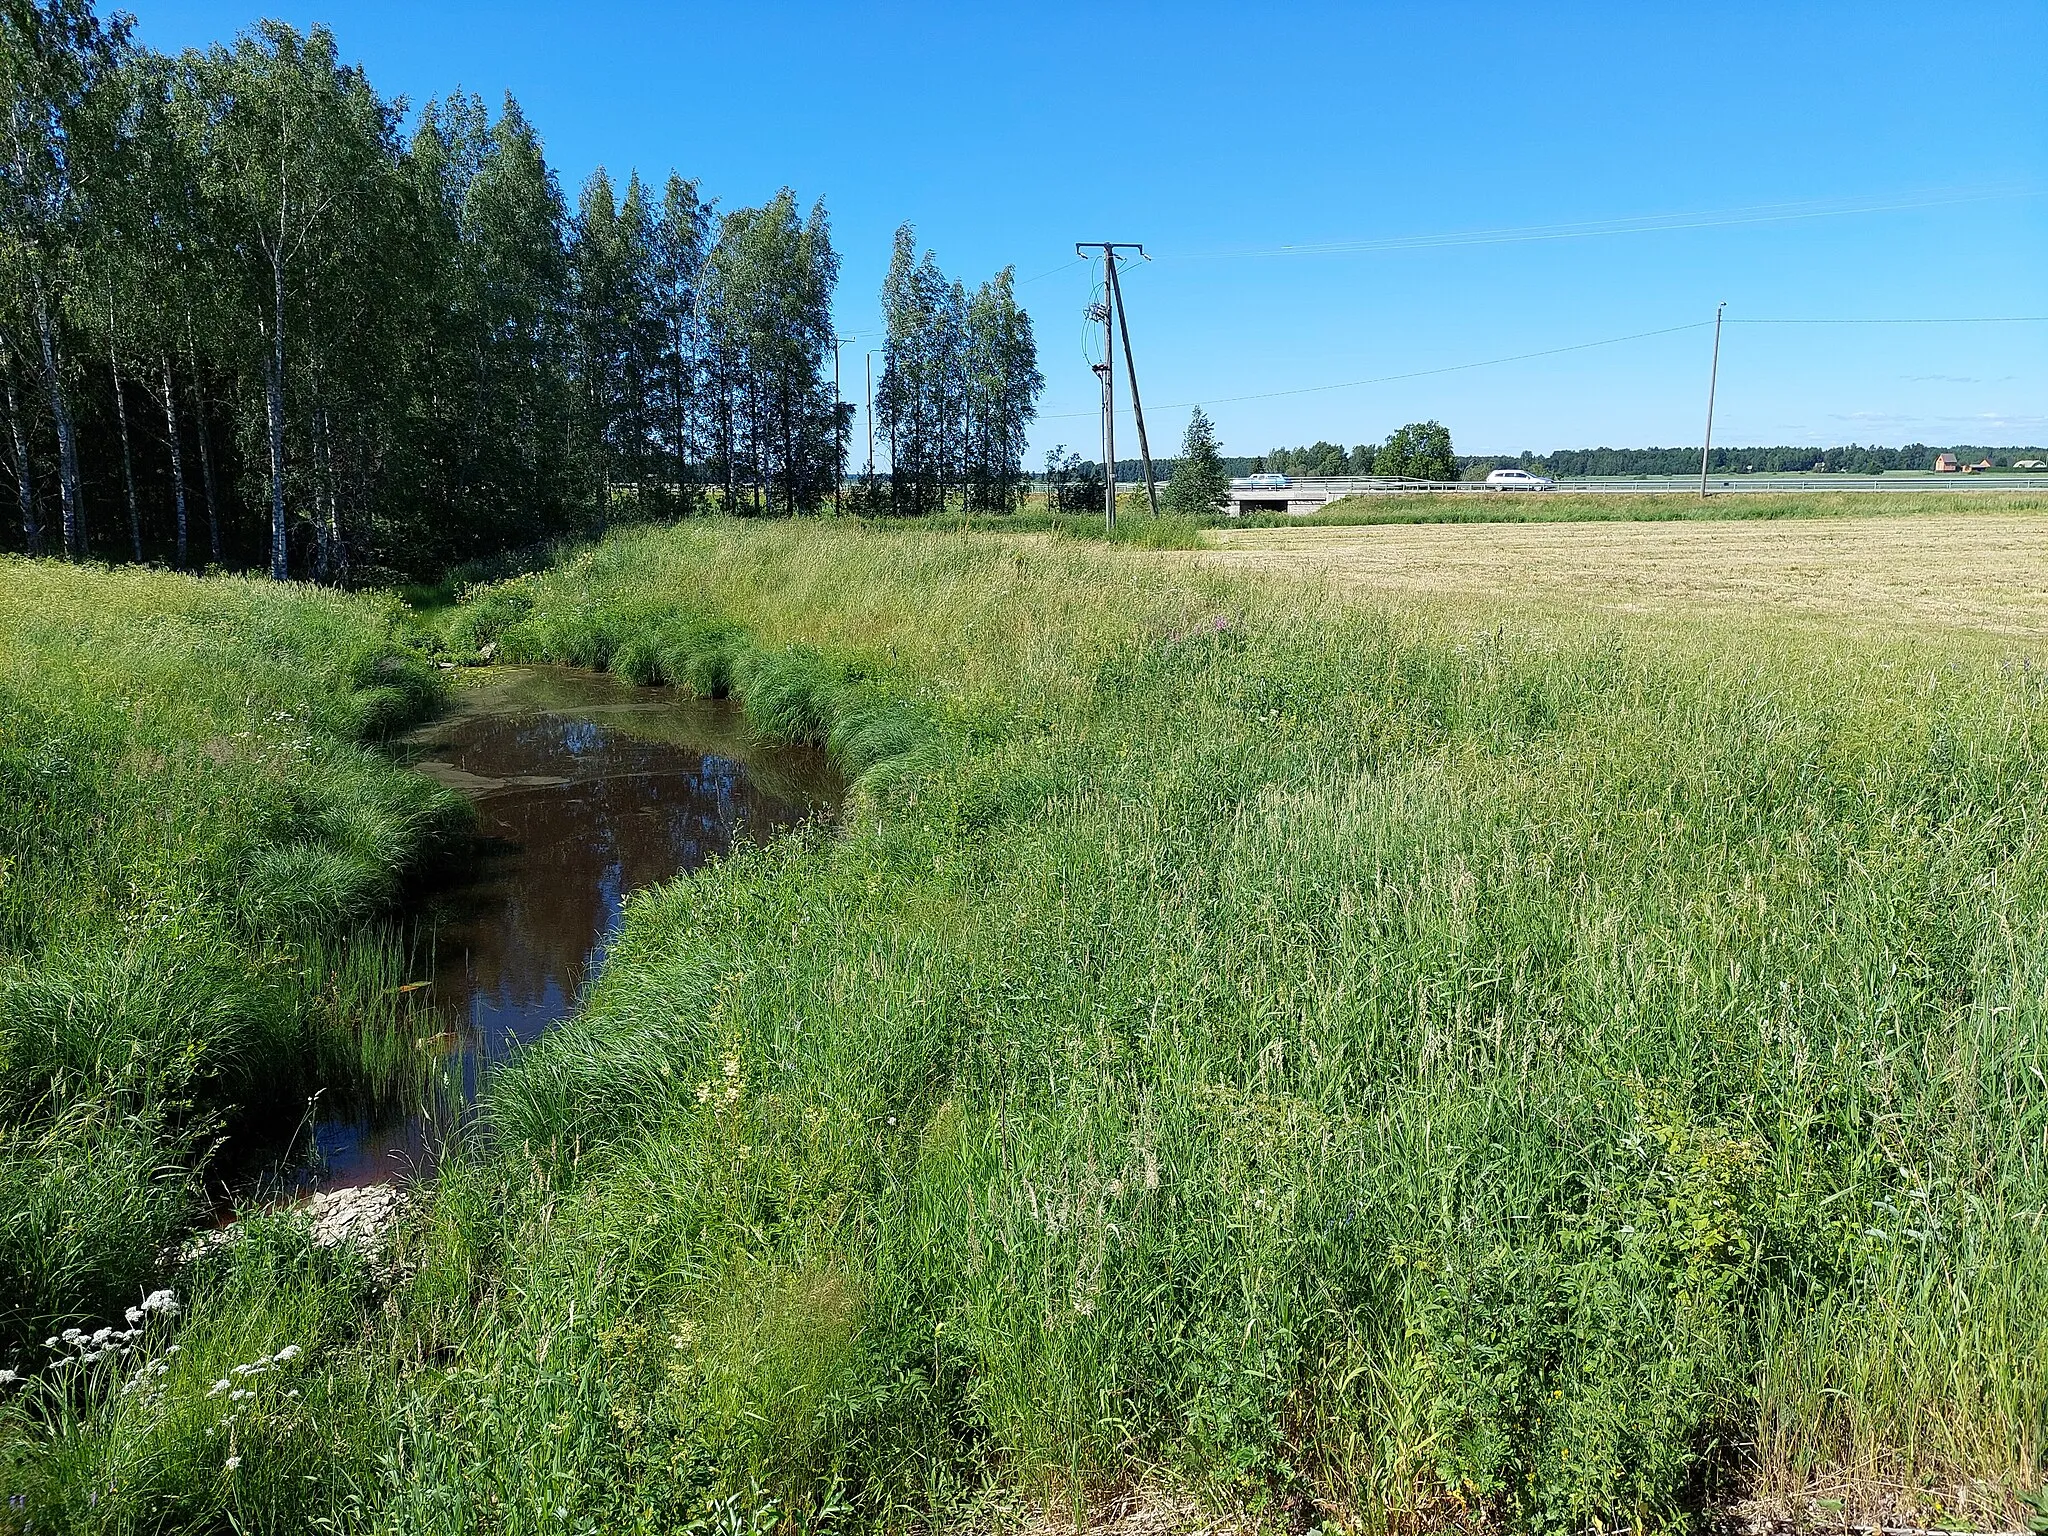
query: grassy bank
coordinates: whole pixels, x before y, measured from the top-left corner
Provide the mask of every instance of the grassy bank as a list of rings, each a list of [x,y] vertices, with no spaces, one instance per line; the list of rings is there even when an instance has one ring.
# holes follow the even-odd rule
[[[487,1094],[488,1143],[442,1175],[390,1300],[350,1325],[353,1284],[274,1243],[267,1301],[188,1330],[210,1363],[81,1411],[18,1468],[55,1502],[101,1496],[123,1524],[410,1531],[811,1530],[988,1524],[1012,1500],[1068,1512],[1133,1487],[1283,1523],[1364,1529],[1667,1529],[1742,1498],[1928,1523],[2010,1523],[2044,1479],[2048,1303],[2048,853],[2038,789],[2048,744],[2040,659],[1993,637],[1939,634],[1882,645],[1755,623],[1623,627],[1569,605],[1504,628],[1493,610],[1388,612],[1306,585],[1206,571],[1186,558],[1056,539],[716,524],[617,537],[565,566],[478,592],[448,619],[451,652],[576,662],[737,697],[765,730],[825,742],[859,778],[843,828],[758,849],[640,898],[583,1015],[517,1060]],[[214,1362],[307,1349],[235,1411],[208,1394]]]
[[[199,1174],[263,1118],[294,1115],[361,998],[345,935],[380,907],[449,808],[442,795],[359,746],[419,715],[435,695],[430,668],[402,644],[396,608],[293,588],[0,560],[0,1365],[22,1365],[21,1348],[64,1325],[115,1318],[167,1272],[163,1253],[204,1213]]]

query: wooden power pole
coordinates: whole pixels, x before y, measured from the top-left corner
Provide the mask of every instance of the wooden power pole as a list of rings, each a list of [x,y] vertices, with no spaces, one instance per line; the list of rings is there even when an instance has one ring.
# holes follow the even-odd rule
[[[1710,379],[1709,403],[1702,456],[1700,494],[1703,501],[1708,495],[1708,462],[1710,451],[1718,376],[1718,354],[1725,301],[1717,307]]]
[[[1104,342],[1103,361],[1095,369],[1102,381],[1102,436],[1105,479],[1105,528],[1114,534],[1117,475],[1114,440],[1114,366],[1118,327],[1121,319],[1121,302],[1116,276],[1116,253],[1121,250],[1135,251],[1141,259],[1145,253],[1141,244],[1126,242],[1081,242],[1076,245],[1077,257],[1100,251],[1104,265],[1104,298],[1089,318],[1099,318],[1103,326]],[[1124,329],[1125,357],[1136,406],[1137,396],[1135,372],[1129,353],[1127,325]],[[1151,488],[1150,464],[1140,409],[1138,420],[1141,450],[1145,457],[1149,493]],[[1156,514],[1156,495],[1153,503]]]
[[[1127,312],[1122,299],[1113,256],[1107,264],[1111,297],[1116,311],[1128,376],[1151,516],[1156,519],[1159,513],[1157,493],[1128,330]]]

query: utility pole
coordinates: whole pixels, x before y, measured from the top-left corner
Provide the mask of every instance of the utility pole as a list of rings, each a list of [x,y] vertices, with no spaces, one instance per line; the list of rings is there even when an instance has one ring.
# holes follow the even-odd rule
[[[840,369],[840,346],[857,338],[855,337],[840,337],[835,333],[832,337],[834,366],[835,412],[834,430],[835,451],[834,517],[841,515],[844,454],[843,432],[844,416]]]
[[[1151,516],[1157,518],[1159,509],[1157,494],[1128,330],[1127,311],[1123,302],[1113,257],[1108,264],[1108,276],[1118,320],[1130,386]],[[1144,255],[1141,245],[1138,254]]]
[[[1706,425],[1706,438],[1702,454],[1700,495],[1703,500],[1707,497],[1708,459],[1710,451],[1718,371],[1718,354],[1722,323],[1722,313],[1726,307],[1724,301],[1717,306],[1710,382],[1709,403]]]
[[[872,493],[872,482],[875,471],[874,464],[874,406],[872,359],[878,349],[869,349],[866,354],[866,408],[867,450],[865,472],[869,492]]]
[[[1144,257],[1143,245],[1127,242],[1079,242],[1075,247],[1077,256],[1085,257],[1097,249],[1102,253],[1105,274],[1103,303],[1089,317],[1100,319],[1104,329],[1104,354],[1102,363],[1095,370],[1102,379],[1102,433],[1105,480],[1105,524],[1107,533],[1114,534],[1117,474],[1114,441],[1114,364],[1119,300],[1115,274],[1116,251],[1131,250]],[[1135,397],[1135,372],[1132,376]]]

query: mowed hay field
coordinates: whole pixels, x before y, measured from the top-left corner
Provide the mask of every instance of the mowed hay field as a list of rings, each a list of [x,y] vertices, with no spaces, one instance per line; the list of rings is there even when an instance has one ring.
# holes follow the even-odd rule
[[[1360,595],[1443,598],[1513,607],[1534,604],[1622,614],[1778,615],[1857,632],[1965,628],[2021,638],[2048,634],[2048,509],[1906,516],[1883,515],[1716,521],[1428,523],[1220,530],[1212,535],[1208,562],[1232,571],[1327,579]]]

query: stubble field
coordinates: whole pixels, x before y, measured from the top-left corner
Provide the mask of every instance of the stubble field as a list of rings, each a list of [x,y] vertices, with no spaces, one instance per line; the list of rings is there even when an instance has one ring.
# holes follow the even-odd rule
[[[1418,597],[1514,607],[1535,604],[1617,614],[1787,618],[1848,631],[1969,630],[2022,638],[2048,634],[2048,517],[2020,510],[1913,517],[1869,515],[1765,521],[1448,523],[1221,530],[1205,560],[1226,570],[1328,580],[1349,592],[1397,599]]]

